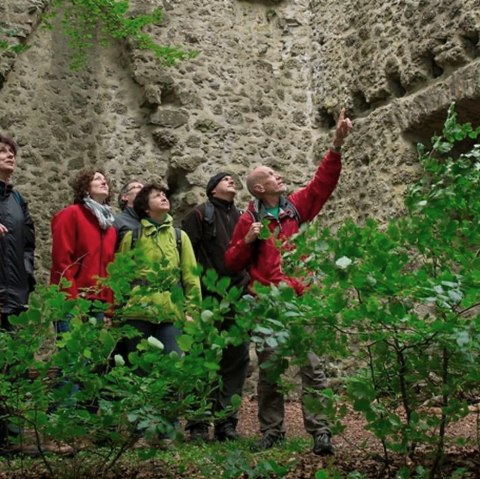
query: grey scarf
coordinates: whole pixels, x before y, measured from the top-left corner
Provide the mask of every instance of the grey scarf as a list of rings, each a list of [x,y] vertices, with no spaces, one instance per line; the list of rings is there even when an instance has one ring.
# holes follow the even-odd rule
[[[85,206],[95,215],[99,222],[101,229],[105,230],[113,225],[114,219],[112,212],[111,207],[105,204],[101,204],[92,199],[90,196],[84,196],[84,202]]]

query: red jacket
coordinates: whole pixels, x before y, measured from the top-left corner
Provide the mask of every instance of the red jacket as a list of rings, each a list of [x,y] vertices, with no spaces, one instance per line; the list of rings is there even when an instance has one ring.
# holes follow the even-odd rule
[[[71,282],[71,286],[65,289],[71,298],[76,298],[82,290],[88,299],[96,299],[113,304],[113,292],[107,288],[103,288],[98,291],[96,284],[96,277],[107,277],[106,267],[114,258],[116,238],[116,231],[114,227],[110,227],[106,230],[102,230],[95,215],[83,205],[75,204],[63,209],[54,216],[51,223],[52,235],[52,263],[50,280],[51,284],[59,284],[62,277]]]
[[[299,295],[304,292],[305,286],[300,279],[286,276],[282,269],[282,251],[293,247],[285,241],[299,230],[299,224],[296,219],[281,208],[278,220],[269,215],[264,216],[270,220],[269,228],[272,233],[278,228],[278,235],[277,240],[285,240],[280,250],[276,247],[273,233],[268,240],[258,240],[247,245],[244,240],[256,216],[262,218],[265,212],[258,200],[250,203],[247,210],[238,220],[231,240],[225,255],[225,263],[228,268],[234,271],[239,271],[246,268],[251,276],[251,287],[255,281],[265,285],[273,284],[278,285],[281,281],[289,284]],[[340,153],[328,151],[319,166],[313,179],[304,187],[291,194],[288,199],[297,209],[300,219],[300,223],[311,221],[319,212],[333,191],[338,181],[341,169]]]

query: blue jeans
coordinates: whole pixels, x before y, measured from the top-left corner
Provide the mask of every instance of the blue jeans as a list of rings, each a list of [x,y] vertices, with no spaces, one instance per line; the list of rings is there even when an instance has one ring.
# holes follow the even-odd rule
[[[77,405],[76,395],[80,390],[80,384],[74,382],[70,379],[66,377],[58,380],[53,388],[60,389],[69,384],[70,389],[68,398],[64,406],[71,407],[76,407]],[[54,322],[54,326],[58,337],[62,334],[70,331],[70,321],[72,317],[69,313],[65,318],[65,319]],[[103,323],[104,319],[104,312],[101,311],[97,312],[89,312],[90,316],[95,317],[97,321]],[[50,413],[54,412],[57,408],[59,404],[49,405],[48,412]],[[61,377],[61,371],[57,374]],[[92,410],[96,410],[96,405]]]
[[[129,353],[136,351],[137,347],[141,340],[153,336],[164,344],[164,353],[168,354],[174,350],[180,357],[183,354],[177,343],[176,338],[181,334],[180,330],[171,323],[163,323],[157,324],[142,320],[127,320],[126,324],[133,327],[138,330],[141,334],[133,338],[124,338],[123,343],[123,347],[127,357]],[[173,428],[178,427],[178,419],[169,417],[168,420]],[[136,372],[139,376],[143,377],[147,376],[147,372],[137,368]],[[168,437],[164,432],[159,437],[160,439]],[[176,395],[172,393],[172,400],[177,400]]]
[[[65,319],[54,322],[55,332],[56,330],[57,335],[70,331],[70,321],[72,317],[73,316],[69,314],[67,315],[66,315]],[[90,316],[94,317],[97,321],[103,323],[105,315],[104,312],[100,311],[98,312],[89,312]]]

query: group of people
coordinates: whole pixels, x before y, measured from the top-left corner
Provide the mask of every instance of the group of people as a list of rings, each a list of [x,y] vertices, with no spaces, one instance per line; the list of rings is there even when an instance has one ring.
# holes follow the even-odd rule
[[[140,334],[125,344],[127,353],[134,351],[142,338],[154,336],[164,344],[165,352],[180,351],[177,342],[179,319],[194,320],[194,307],[203,295],[213,294],[202,287],[201,280],[193,271],[198,262],[205,270],[214,269],[220,277],[229,277],[233,286],[250,293],[256,282],[266,285],[288,284],[300,296],[307,289],[301,278],[288,277],[282,270],[282,253],[277,241],[285,242],[298,231],[300,224],[313,220],[333,191],[339,178],[341,167],[340,148],[353,126],[342,109],[335,129],[332,146],[321,161],[313,178],[307,185],[287,196],[282,176],[267,166],[258,166],[247,175],[246,185],[253,198],[243,214],[235,205],[236,185],[230,173],[220,172],[211,177],[206,186],[206,201],[189,212],[182,221],[182,229],[174,227],[167,192],[162,185],[132,179],[123,186],[118,196],[120,213],[114,215],[109,205],[112,190],[109,180],[100,168],[81,171],[73,181],[74,203],[59,212],[52,218],[52,262],[50,280],[64,290],[70,298],[82,297],[106,303],[105,311],[97,313],[97,319],[108,323],[114,297],[111,289],[97,284],[98,278],[107,277],[107,267],[113,260],[117,251],[141,250],[148,264],[160,264],[169,271],[170,286],[138,299],[133,287],[127,310],[132,311],[127,320]],[[9,316],[18,314],[27,307],[29,293],[34,287],[33,253],[35,246],[34,226],[25,200],[12,185],[11,178],[16,166],[17,144],[8,136],[0,135],[0,307],[1,329],[11,331]],[[259,423],[262,437],[255,445],[257,450],[269,449],[281,441],[285,436],[283,394],[269,378],[265,368],[260,368],[258,388]],[[212,405],[214,413],[229,408],[233,395],[242,395],[249,359],[249,344],[226,346],[222,354],[219,373],[222,381]],[[330,429],[325,419],[303,408],[305,429],[314,437],[314,453],[321,455],[333,454]],[[311,351],[306,365],[301,368],[302,388],[310,390],[324,388],[326,380],[319,358]],[[237,439],[237,412],[214,422],[214,437],[220,441]],[[186,427],[192,439],[205,441],[209,436],[209,422],[188,422]],[[180,310],[172,295],[172,288],[180,285],[184,294],[184,309]],[[276,352],[265,346],[257,352],[260,366]],[[235,321],[235,311],[230,311],[223,319],[221,328],[229,328]],[[56,321],[57,333],[69,331],[69,317]],[[261,224],[267,224],[271,234],[268,239],[259,239]],[[139,278],[146,278],[146,272],[139,269]]]

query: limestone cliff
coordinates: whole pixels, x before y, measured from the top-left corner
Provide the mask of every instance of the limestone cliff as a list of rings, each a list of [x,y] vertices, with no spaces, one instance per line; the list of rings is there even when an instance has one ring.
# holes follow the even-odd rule
[[[0,6],[0,34],[29,45],[31,49],[18,55],[0,51],[0,129],[14,135],[22,148],[14,180],[30,203],[39,235],[39,256],[43,270],[49,267],[49,221],[52,214],[70,201],[69,179],[84,165],[101,165],[119,186],[129,176],[160,179],[168,183],[172,193],[173,212],[177,218],[202,199],[207,178],[217,170],[229,168],[241,181],[252,164],[269,164],[284,174],[292,188],[306,182],[329,144],[335,119],[342,104],[349,108],[356,129],[344,146],[344,169],[340,184],[321,217],[322,224],[336,224],[346,217],[384,219],[400,213],[404,189],[416,175],[415,141],[425,141],[440,128],[450,101],[456,99],[461,119],[479,123],[480,85],[480,0],[263,0],[132,0],[133,8],[139,12],[161,5],[166,13],[164,23],[148,30],[161,43],[197,50],[200,55],[173,68],[163,68],[152,56],[121,43],[94,49],[86,69],[75,73],[69,70],[69,52],[60,29],[49,31],[39,27],[40,14],[47,6],[47,0],[3,0]],[[242,189],[238,202],[245,203],[249,195]]]

